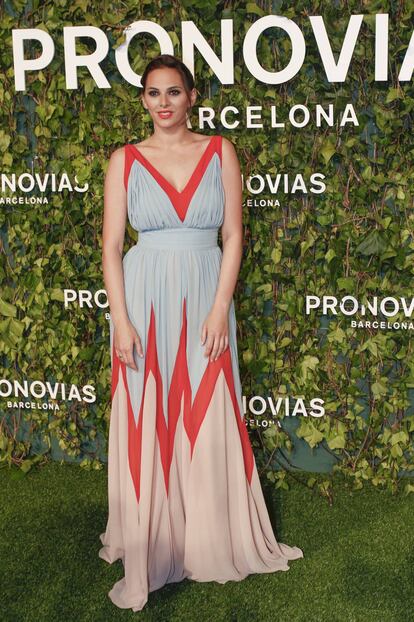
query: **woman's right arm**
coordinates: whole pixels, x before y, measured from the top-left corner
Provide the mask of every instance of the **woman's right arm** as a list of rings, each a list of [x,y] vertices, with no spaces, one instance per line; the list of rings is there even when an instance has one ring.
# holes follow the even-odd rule
[[[109,304],[111,317],[114,327],[114,343],[117,356],[122,355],[121,360],[133,369],[137,370],[133,355],[133,346],[135,342],[139,356],[143,356],[141,341],[129,319],[125,301],[124,280],[122,258],[127,212],[127,197],[123,179],[125,157],[124,148],[118,148],[111,154],[104,182],[104,210],[102,244],[102,264],[104,281]]]

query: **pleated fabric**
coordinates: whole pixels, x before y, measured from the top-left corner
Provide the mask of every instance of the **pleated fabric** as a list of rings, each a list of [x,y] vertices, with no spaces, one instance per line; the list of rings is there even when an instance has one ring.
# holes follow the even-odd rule
[[[124,182],[127,193],[128,217],[131,226],[139,232],[137,244],[130,248],[123,258],[124,286],[128,316],[141,338],[144,357],[134,356],[138,371],[130,369],[116,355],[113,338],[114,328],[110,319],[110,339],[112,376],[111,393],[112,397],[108,454],[108,518],[105,532],[100,535],[102,546],[98,556],[110,563],[122,559],[125,575],[108,591],[112,602],[119,607],[140,611],[147,602],[149,593],[168,583],[191,579],[197,581],[240,581],[249,574],[289,570],[288,561],[303,557],[302,549],[277,542],[268,515],[244,418],[238,360],[235,311],[232,299],[229,311],[229,346],[216,361],[210,362],[200,338],[202,325],[213,304],[220,272],[222,253],[216,238],[224,217],[224,192],[221,173],[221,135],[213,135],[184,190],[179,193],[131,143],[125,146]]]

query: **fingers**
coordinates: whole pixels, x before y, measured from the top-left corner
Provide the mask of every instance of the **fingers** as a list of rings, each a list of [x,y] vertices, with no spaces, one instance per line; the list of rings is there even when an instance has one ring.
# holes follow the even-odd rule
[[[133,357],[133,347],[128,347],[130,348],[119,348],[117,352],[118,357],[122,363],[124,363],[129,367],[137,371],[137,367]]]
[[[204,356],[210,357],[210,362],[217,360],[222,353],[227,349],[229,344],[228,335],[212,334],[207,334],[207,327],[203,325],[201,336],[202,346],[207,339]],[[138,371],[138,369],[133,356],[133,349],[135,345],[137,354],[142,358],[144,355],[141,340],[136,331],[131,345],[126,347],[119,346],[115,348],[116,353],[120,361],[132,369]]]
[[[210,362],[214,361],[227,349],[228,345],[228,335],[216,335],[214,336],[209,336],[206,346],[205,352],[205,356],[210,356]]]
[[[214,345],[214,336],[211,334],[207,334],[207,340],[204,355],[205,357],[209,357],[212,351],[212,349]]]
[[[138,354],[141,358],[144,356],[141,341],[138,335],[136,334],[132,343],[130,347],[120,347],[116,349],[117,355],[121,362],[126,364],[127,366],[136,371],[138,370],[134,357],[134,344]]]
[[[144,356],[143,351],[143,350],[140,338],[137,334],[134,342],[139,356],[142,357]]]

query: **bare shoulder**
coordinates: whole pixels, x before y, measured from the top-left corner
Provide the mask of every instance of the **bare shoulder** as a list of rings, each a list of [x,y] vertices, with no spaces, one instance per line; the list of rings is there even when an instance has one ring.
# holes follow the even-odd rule
[[[126,146],[122,146],[113,150],[110,156],[109,162],[113,165],[118,165],[122,163],[123,163],[125,155],[125,150]]]
[[[121,146],[113,150],[110,155],[106,168],[106,180],[108,184],[112,185],[117,184],[121,185],[123,183],[123,179],[125,164],[125,146]]]
[[[230,160],[231,159],[237,158],[237,153],[234,145],[232,141],[227,138],[222,136],[222,153],[225,158]]]

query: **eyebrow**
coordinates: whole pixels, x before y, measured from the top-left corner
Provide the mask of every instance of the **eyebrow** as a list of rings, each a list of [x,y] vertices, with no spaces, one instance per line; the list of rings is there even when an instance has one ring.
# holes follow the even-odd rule
[[[172,85],[174,86],[170,86],[167,88],[182,88],[181,86],[177,85]],[[159,90],[158,87],[153,86],[149,86],[148,89],[152,89],[151,88]]]

